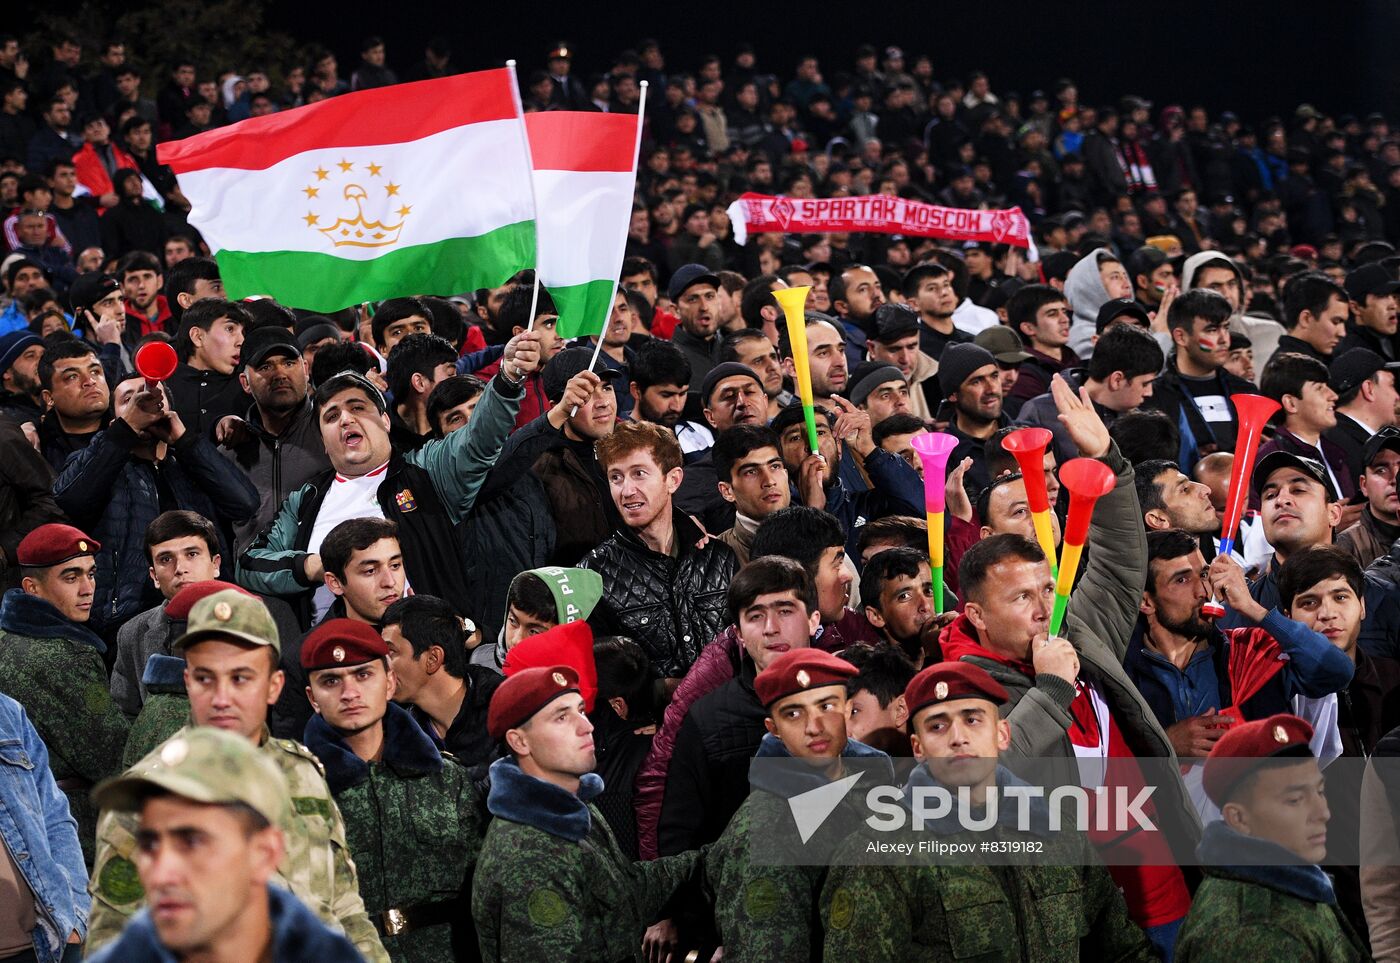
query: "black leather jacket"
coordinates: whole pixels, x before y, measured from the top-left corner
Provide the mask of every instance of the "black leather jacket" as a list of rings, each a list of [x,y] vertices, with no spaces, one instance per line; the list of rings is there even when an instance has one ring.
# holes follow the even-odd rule
[[[675,558],[651,551],[630,528],[622,527],[587,555],[579,566],[599,572],[603,579],[604,595],[589,620],[597,634],[623,634],[637,641],[647,653],[655,672],[664,677],[682,678],[703,647],[721,631],[728,622],[726,602],[728,586],[739,565],[730,547],[714,538],[699,550],[695,547],[703,533],[688,516],[672,508],[679,557]]]

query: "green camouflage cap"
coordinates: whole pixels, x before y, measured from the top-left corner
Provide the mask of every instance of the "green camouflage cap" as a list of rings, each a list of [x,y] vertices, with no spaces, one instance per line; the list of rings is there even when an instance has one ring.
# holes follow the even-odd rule
[[[93,790],[93,800],[102,809],[136,811],[153,790],[167,792],[199,803],[218,804],[244,803],[275,825],[285,825],[290,796],[287,781],[270,757],[245,738],[218,728],[194,726],[166,741],[121,776],[105,781]]]
[[[227,589],[204,597],[194,604],[189,613],[186,632],[172,644],[176,651],[209,637],[230,637],[255,645],[272,647],[280,656],[280,638],[276,624],[262,600],[237,589]]]

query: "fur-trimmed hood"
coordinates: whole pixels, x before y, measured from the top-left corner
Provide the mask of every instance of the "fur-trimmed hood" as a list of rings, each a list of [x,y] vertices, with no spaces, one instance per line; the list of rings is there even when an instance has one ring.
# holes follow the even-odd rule
[[[514,759],[508,756],[497,760],[490,766],[490,787],[487,802],[488,811],[494,816],[533,827],[576,844],[586,838],[591,828],[592,817],[587,803],[603,792],[603,781],[595,772],[582,775],[577,794],[524,773]]]
[[[429,737],[407,711],[391,702],[387,706],[383,720],[384,732],[383,751],[380,762],[398,775],[410,778],[441,772],[445,763],[442,756]],[[371,767],[346,746],[340,733],[330,726],[319,713],[311,717],[304,734],[304,743],[325,766],[327,783],[334,795],[368,780]]]
[[[41,598],[29,594],[18,588],[7,590],[0,602],[0,630],[26,637],[39,639],[56,638],[91,645],[99,654],[106,654],[106,645],[98,635],[84,625],[69,620],[54,606]]]
[[[1331,880],[1319,866],[1302,862],[1296,854],[1274,843],[1244,835],[1231,829],[1220,819],[1206,825],[1197,853],[1208,874],[1247,881],[1311,902],[1332,905],[1336,904],[1336,896]]]

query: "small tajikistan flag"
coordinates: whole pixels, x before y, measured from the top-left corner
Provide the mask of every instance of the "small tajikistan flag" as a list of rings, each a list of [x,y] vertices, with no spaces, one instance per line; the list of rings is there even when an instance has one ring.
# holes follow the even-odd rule
[[[289,306],[327,312],[365,301],[415,294],[450,294],[497,286],[535,261],[535,224],[526,136],[510,69],[502,68],[344,95],[298,109],[257,118],[158,147],[160,163],[171,165],[193,207],[190,218],[215,252],[228,296],[269,295]]]
[[[548,290],[560,314],[556,329],[562,338],[601,334],[609,316],[625,250],[634,193],[641,115],[562,111],[546,111],[525,115],[534,170],[534,188],[537,210],[539,282]]]

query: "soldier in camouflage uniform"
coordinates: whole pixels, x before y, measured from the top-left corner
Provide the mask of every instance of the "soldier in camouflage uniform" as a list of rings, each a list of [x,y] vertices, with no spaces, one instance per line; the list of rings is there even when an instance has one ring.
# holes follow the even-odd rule
[[[492,815],[475,874],[471,904],[483,960],[489,963],[537,963],[548,960],[589,961],[641,960],[642,933],[681,886],[695,881],[702,868],[702,853],[690,852],[636,864],[622,853],[603,816],[588,802],[602,791],[602,781],[594,772],[592,726],[585,714],[576,672],[568,666],[526,669],[506,679],[492,695],[487,728],[493,739],[504,739],[510,754],[491,765],[488,807]]]
[[[202,726],[212,726],[241,734],[268,755],[284,775],[291,794],[288,820],[283,826],[288,848],[276,878],[324,921],[343,930],[364,956],[377,963],[387,963],[389,958],[365,912],[340,813],[331,796],[319,760],[300,743],[272,738],[266,726],[268,707],[276,701],[282,684],[277,627],[261,601],[240,589],[226,589],[200,599],[190,610],[187,633],[174,643],[186,660],[185,679],[190,699],[192,724],[175,735],[182,735]],[[130,812],[108,811],[99,819],[97,857],[89,888],[93,896],[88,945],[94,948],[113,939],[129,919],[141,908],[145,895],[134,864],[136,820]],[[161,753],[159,748],[136,765],[138,769],[150,766]]]
[[[1005,804],[997,812],[1002,821],[983,835],[964,831],[955,815],[925,823],[926,831],[914,831],[912,813],[901,831],[881,832],[870,829],[850,837],[832,861],[822,898],[826,963],[975,959],[982,961],[1152,960],[1156,958],[1143,931],[1129,918],[1123,898],[1082,833],[1048,829],[1048,810],[1034,808],[1031,829],[1023,833],[1012,823],[1016,808]],[[1008,702],[1007,691],[984,670],[968,663],[944,662],[925,668],[912,680],[905,694],[917,766],[904,793],[909,806],[923,787],[970,788],[973,803],[980,805],[988,789],[1018,782],[997,760],[1010,744],[1010,729],[997,710]],[[1011,842],[1034,840],[1043,843],[1044,854],[1020,859],[1028,865],[975,865],[971,857],[905,856],[902,862],[872,854],[872,844],[984,842],[992,839]]]
[[[366,907],[392,959],[401,963],[423,963],[476,958],[477,946],[470,915],[470,879],[484,831],[484,811],[465,767],[449,756],[444,757],[408,711],[389,702],[395,688],[385,641],[369,624],[342,618],[324,621],[305,640],[299,653],[314,714],[307,726],[305,743],[324,764],[328,783],[345,820],[346,832]],[[454,955],[454,936],[462,951]]]
[[[190,704],[184,681],[185,660],[177,655],[168,655],[157,652],[149,656],[143,669],[140,685],[145,696],[139,713],[133,722],[122,758],[123,767],[129,768],[190,722]],[[201,598],[228,589],[243,591],[232,583],[219,580],[206,580],[183,587],[166,603],[163,615],[165,624],[178,631],[171,641],[185,633],[190,610]]]
[[[282,827],[290,820],[288,786],[277,765],[241,735],[201,726],[169,741],[141,767],[99,786],[94,797],[108,812],[119,810],[138,820],[140,883],[162,898],[179,900],[179,912],[158,915],[142,910],[108,947],[89,959],[97,963],[225,957],[230,950],[247,960],[271,959],[283,963],[358,963],[362,956],[346,937],[323,923],[289,891],[270,884],[288,845]],[[207,846],[189,846],[187,837],[191,829],[207,837]]]
[[[129,768],[190,722],[190,704],[184,681],[184,659],[154,652],[148,659],[140,683],[147,696],[131,728],[122,757],[122,767]]]
[[[819,649],[797,649],[777,657],[756,677],[753,688],[768,712],[765,734],[750,774],[752,790],[706,857],[706,876],[726,961],[774,961],[819,959],[823,940],[817,905],[825,877],[825,862],[812,854],[831,851],[861,825],[863,793],[849,793],[808,840],[800,840],[788,799],[845,777],[844,759],[862,759],[883,764],[875,779],[886,784],[894,777],[887,755],[846,737],[847,681],[859,673],[853,665]],[[802,856],[800,866],[778,858],[784,844]]]
[[[117,772],[130,725],[110,696],[103,659],[106,644],[86,626],[95,591],[96,554],[102,546],[71,525],[48,524],[36,528],[19,543],[16,558],[22,572],[21,587],[7,591],[0,605],[0,690],[22,705],[48,749],[50,769],[76,820],[85,863],[92,865],[97,814],[88,797],[94,783]]]
[[[1369,949],[1339,908],[1330,878],[1317,864],[1326,854],[1326,827],[1330,814],[1322,789],[1323,779],[1310,747],[1313,726],[1296,716],[1282,714],[1233,727],[1218,740],[1208,756],[1203,777],[1205,792],[1221,811],[1221,818],[1207,825],[1197,852],[1206,874],[1175,943],[1179,963],[1240,963],[1247,960],[1328,961],[1369,961]]]

